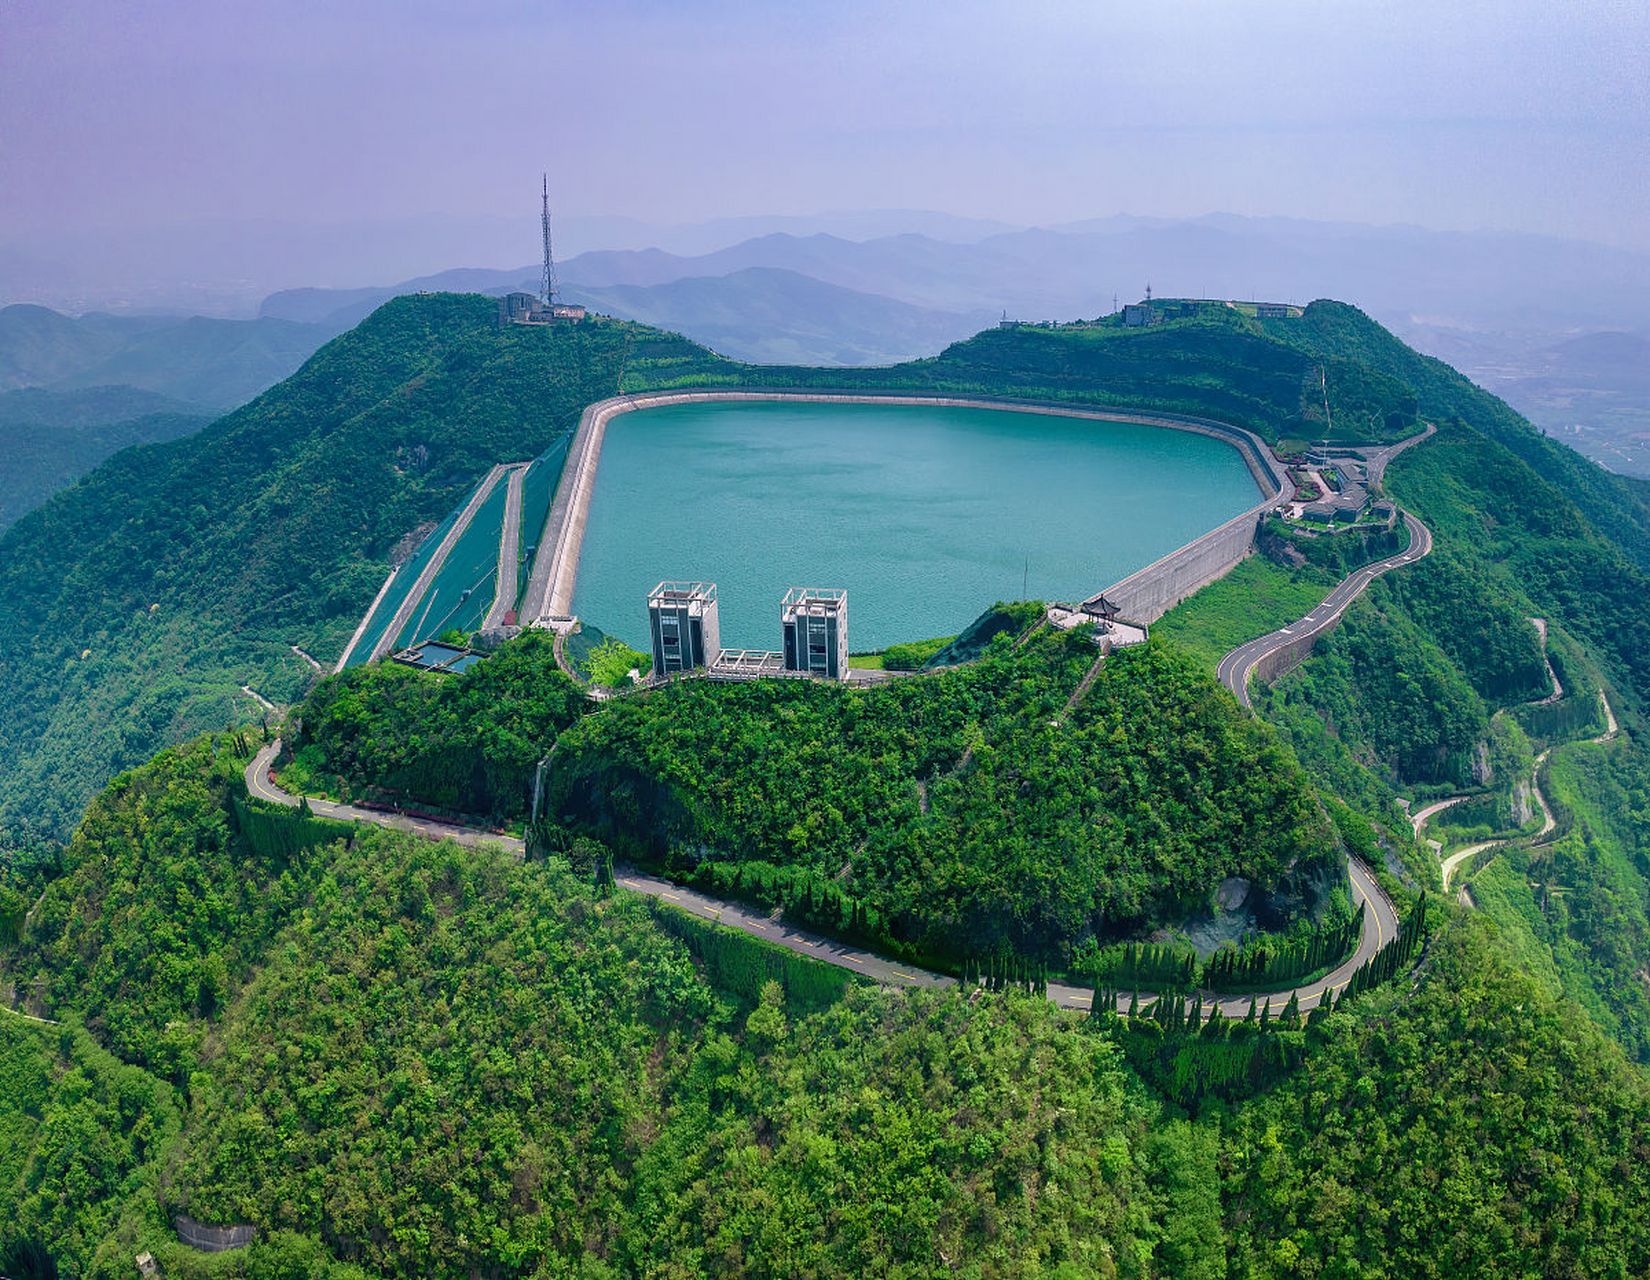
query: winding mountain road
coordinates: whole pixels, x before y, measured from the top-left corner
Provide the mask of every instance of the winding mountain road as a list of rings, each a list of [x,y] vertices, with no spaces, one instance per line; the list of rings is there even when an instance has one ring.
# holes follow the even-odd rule
[[[1531,775],[1531,793],[1543,816],[1542,826],[1530,836],[1516,835],[1466,845],[1440,861],[1440,867],[1443,887],[1446,893],[1457,869],[1484,850],[1509,845],[1515,841],[1528,840],[1532,847],[1543,840],[1556,828],[1556,821],[1540,785],[1540,770],[1554,748],[1550,745],[1536,757]],[[1552,705],[1563,697],[1563,686],[1551,663],[1547,650],[1548,630],[1545,618],[1531,617],[1540,638],[1545,666],[1551,683],[1551,691],[1531,705]],[[1417,812],[1412,819],[1418,839],[1425,822],[1439,812],[1473,797],[1468,793],[1436,801]],[[1605,691],[1601,687],[1599,697],[1606,724],[1605,730],[1590,740],[1595,744],[1606,744],[1619,734],[1619,726]],[[1463,884],[1458,895],[1462,905],[1473,906],[1467,888]]]
[[[957,979],[788,925],[778,915],[720,899],[632,869],[616,870],[617,886],[655,898],[700,917],[886,985],[931,988],[955,987]],[[1355,896],[1366,905],[1365,928],[1352,955],[1332,972],[1297,989],[1266,993],[1222,995],[1218,1002],[1224,1016],[1242,1018],[1254,1000],[1278,1014],[1294,994],[1303,1013],[1343,989],[1355,970],[1397,934],[1397,915],[1367,868],[1353,860],[1349,867]],[[516,837],[443,820],[357,806],[311,797],[308,804],[316,815],[337,820],[365,822],[438,840],[449,839],[469,847],[495,846],[521,859],[525,854],[525,843]],[[262,801],[291,807],[301,800],[277,784],[272,771],[281,746],[279,739],[262,748],[244,770],[248,793]],[[1092,1006],[1091,988],[1049,982],[1047,997],[1061,1008],[1085,1011]],[[1139,1000],[1141,1010],[1149,1008],[1156,997],[1147,995]],[[1119,1007],[1132,1012],[1129,996],[1122,996]]]
[[[1374,579],[1394,569],[1417,562],[1431,552],[1433,544],[1431,531],[1418,519],[1406,511],[1402,516],[1411,535],[1409,546],[1402,552],[1354,571],[1339,583],[1322,602],[1301,619],[1285,627],[1239,646],[1224,656],[1217,669],[1217,678],[1228,687],[1245,707],[1252,707],[1248,688],[1250,677],[1262,662],[1292,647],[1298,648],[1322,635],[1338,624],[1345,611],[1367,588]]]
[[[1461,794],[1434,802],[1415,812],[1411,817],[1413,833],[1418,840],[1423,826],[1434,816],[1470,798],[1469,794]]]
[[[1443,887],[1447,894],[1455,871],[1460,865],[1486,849],[1509,844],[1514,840],[1526,838],[1519,835],[1466,845],[1440,862]],[[1552,751],[1549,747],[1536,758],[1532,772],[1531,793],[1543,815],[1542,825],[1537,832],[1527,838],[1533,841],[1539,841],[1552,832],[1556,825],[1556,821],[1539,785],[1539,771]]]

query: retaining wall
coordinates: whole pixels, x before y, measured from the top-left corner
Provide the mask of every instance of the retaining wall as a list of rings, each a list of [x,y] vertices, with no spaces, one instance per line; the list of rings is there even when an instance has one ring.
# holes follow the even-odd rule
[[[1147,626],[1196,591],[1225,575],[1251,551],[1263,513],[1253,508],[1104,590],[1104,596],[1117,605],[1122,619]],[[1269,499],[1261,508],[1269,507],[1273,500]]]
[[[1317,629],[1294,637],[1282,647],[1267,654],[1256,662],[1250,673],[1251,678],[1268,685],[1285,673],[1306,660],[1311,654],[1317,640],[1335,629],[1345,614],[1338,614]]]
[[[1212,436],[1237,448],[1263,496],[1257,506],[1106,590],[1130,620],[1151,623],[1184,597],[1229,571],[1249,551],[1262,512],[1293,495],[1293,485],[1269,448],[1256,434],[1229,424],[1183,415],[1094,409],[1054,403],[973,397],[755,390],[694,390],[621,396],[594,403],[583,411],[542,535],[520,614],[524,623],[546,624],[552,618],[569,616],[599,458],[607,426],[621,412],[672,405],[729,402],[882,404],[990,409],[1161,427]]]
[[[250,1225],[210,1226],[196,1222],[186,1215],[179,1214],[174,1218],[174,1229],[181,1242],[202,1252],[217,1253],[243,1247],[251,1242],[256,1234],[256,1228]]]

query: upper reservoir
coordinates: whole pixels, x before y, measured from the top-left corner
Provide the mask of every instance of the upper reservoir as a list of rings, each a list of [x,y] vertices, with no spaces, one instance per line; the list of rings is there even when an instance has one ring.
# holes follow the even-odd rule
[[[941,406],[714,403],[653,408],[620,415],[606,428],[573,599],[577,616],[645,651],[648,646],[646,595],[661,578],[716,582],[724,648],[778,648],[780,599],[789,586],[847,588],[852,649],[955,633],[999,598],[1083,599],[1257,503],[1257,486],[1236,448],[1210,437],[1158,427],[984,409]]]

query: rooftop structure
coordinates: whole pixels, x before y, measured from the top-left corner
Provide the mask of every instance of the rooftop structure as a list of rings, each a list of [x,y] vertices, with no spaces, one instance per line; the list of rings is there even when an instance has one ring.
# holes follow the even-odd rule
[[[783,652],[763,650],[723,649],[714,664],[707,668],[706,675],[713,680],[737,681],[790,676],[795,677],[802,674],[785,669]]]
[[[662,581],[649,593],[648,606],[654,676],[662,679],[678,673],[712,666],[720,655],[719,617],[715,583]]]
[[[423,670],[446,673],[461,673],[485,659],[485,654],[466,648],[431,640],[393,654],[394,661]]]
[[[587,311],[584,306],[558,302],[549,306],[544,305],[535,295],[516,290],[504,296],[499,303],[499,319],[502,324],[546,325],[559,321],[577,321],[585,318]]]
[[[1084,602],[1080,610],[1086,614],[1104,621],[1115,621],[1120,615],[1120,607],[1103,593],[1101,593]]]
[[[847,592],[841,589],[792,588],[781,601],[781,617],[784,634],[784,668],[830,679],[846,679],[849,670]]]

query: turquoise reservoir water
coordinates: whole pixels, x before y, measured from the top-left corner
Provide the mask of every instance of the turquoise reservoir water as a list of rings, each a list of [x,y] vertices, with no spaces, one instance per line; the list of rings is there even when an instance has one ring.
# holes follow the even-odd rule
[[[1258,502],[1258,490],[1236,449],[1215,439],[1181,431],[994,410],[871,405],[705,404],[643,410],[620,415],[606,430],[575,589],[574,610],[579,617],[643,650],[647,649],[646,593],[661,579],[709,580],[718,585],[722,645],[737,648],[780,648],[779,600],[790,585],[847,588],[852,649],[955,633],[999,598],[1080,599],[1118,580]]]

